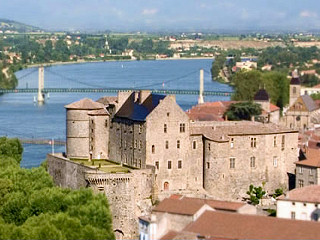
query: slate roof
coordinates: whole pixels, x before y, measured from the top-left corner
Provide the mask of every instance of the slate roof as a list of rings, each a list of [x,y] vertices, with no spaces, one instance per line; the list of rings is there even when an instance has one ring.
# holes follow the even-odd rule
[[[155,94],[151,94],[147,97],[143,103],[135,102],[135,93],[133,92],[128,98],[116,114],[115,117],[125,118],[137,121],[145,121],[147,116],[153,111],[153,109],[157,107],[160,102],[163,99],[167,96],[163,95]]]
[[[206,211],[194,222],[189,224],[182,232],[188,232],[195,233],[208,239],[320,239],[319,222],[301,221],[262,216],[223,212],[219,211]]]
[[[65,108],[68,109],[77,109],[90,110],[103,109],[104,107],[104,105],[100,103],[94,101],[88,98],[84,98],[79,101],[71,103],[72,104],[65,105]]]
[[[300,202],[319,203],[320,203],[320,185],[311,185],[306,187],[298,188],[294,189],[288,192],[287,193],[285,196],[283,195],[278,198],[280,200],[296,201]]]
[[[299,77],[292,77],[290,83],[290,85],[300,85],[301,83]]]
[[[269,95],[265,89],[259,89],[259,91],[255,94],[254,99],[254,100],[261,101],[269,101]]]
[[[304,95],[300,97],[302,98],[302,99],[309,112],[316,110],[318,107],[317,105],[312,98],[308,95]]]

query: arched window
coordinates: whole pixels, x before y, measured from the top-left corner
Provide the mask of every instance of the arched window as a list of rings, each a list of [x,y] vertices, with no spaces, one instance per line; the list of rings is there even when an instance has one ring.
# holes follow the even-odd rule
[[[293,87],[293,94],[296,94],[296,87]]]
[[[168,182],[164,182],[164,190],[167,191],[169,190],[169,183]]]

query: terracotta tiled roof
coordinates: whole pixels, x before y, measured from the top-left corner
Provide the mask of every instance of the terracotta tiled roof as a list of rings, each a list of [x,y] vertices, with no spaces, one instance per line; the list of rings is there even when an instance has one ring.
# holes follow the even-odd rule
[[[257,122],[241,121],[236,124],[227,126],[214,126],[216,127],[208,126],[191,126],[190,131],[191,135],[202,135],[209,139],[214,141],[221,142],[229,141],[229,136],[246,135],[250,135],[273,134],[277,134],[293,132],[298,132],[297,130],[293,130],[286,127],[274,124],[268,123],[269,124],[264,124]]]
[[[316,149],[313,149],[309,147],[307,150],[306,155],[307,159],[305,160],[295,162],[296,165],[300,165],[314,167],[319,168],[320,166],[320,150]]]
[[[86,98],[83,99],[79,101],[75,102],[74,102],[65,106],[65,108],[70,109],[75,109],[92,110],[100,109],[104,108],[104,105],[100,103],[96,102],[93,101],[93,100]]]
[[[193,107],[187,111],[187,114],[191,120],[196,121],[224,121],[223,115],[231,104],[236,103],[238,102],[236,101],[218,101],[216,102],[208,102],[201,104],[199,104]]]
[[[181,196],[182,195],[173,195],[169,198],[165,199],[161,202],[159,204],[154,210],[155,211],[172,213],[184,215],[194,215],[202,206],[206,204],[215,209],[215,210],[236,211],[240,208],[247,204],[239,202],[222,201],[209,199],[194,198]]]
[[[216,238],[239,239],[320,239],[319,223],[308,221],[304,221],[290,220],[264,216],[248,215],[215,211],[206,211],[194,222],[188,225],[183,231],[196,233],[200,236],[204,236],[206,238]]]
[[[300,202],[319,203],[320,203],[320,185],[311,185],[306,187],[298,188],[294,189],[288,192],[287,192],[286,196],[283,195],[278,198],[280,200],[296,201]]]
[[[308,149],[311,149],[309,150],[314,149],[320,149],[320,142],[319,141],[315,141],[312,139],[313,140],[309,140],[308,143]]]
[[[270,112],[272,112],[280,110],[281,109],[277,106],[271,103],[270,104]]]
[[[316,84],[318,85],[313,86],[313,88],[320,88],[320,84]]]
[[[165,235],[161,237],[161,240],[166,240],[173,239],[177,236],[179,232],[171,230],[172,231],[168,231]]]

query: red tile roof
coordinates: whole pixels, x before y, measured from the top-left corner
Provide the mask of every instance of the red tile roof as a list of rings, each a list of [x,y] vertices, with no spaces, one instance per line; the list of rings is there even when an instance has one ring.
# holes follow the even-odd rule
[[[188,215],[194,215],[202,206],[206,204],[213,208],[217,210],[236,211],[240,208],[247,204],[246,203],[238,202],[221,201],[209,199],[194,198],[186,197],[179,195],[172,195],[171,197],[163,200],[159,204],[153,211],[160,212],[166,212],[175,214]]]
[[[188,225],[183,231],[196,233],[200,236],[204,236],[206,238],[216,238],[239,239],[320,239],[320,227],[319,223],[308,221],[304,221],[290,220],[271,217],[251,215],[214,211],[206,211],[194,222]]]
[[[287,193],[285,196],[283,195],[278,198],[280,200],[296,201],[300,202],[319,203],[320,203],[320,185],[311,185],[306,187],[298,188],[294,189],[288,192]]]
[[[319,168],[320,166],[320,150],[316,149],[313,149],[309,147],[307,150],[306,155],[307,158],[308,159],[300,161],[294,163],[297,165],[300,165],[314,167]]]

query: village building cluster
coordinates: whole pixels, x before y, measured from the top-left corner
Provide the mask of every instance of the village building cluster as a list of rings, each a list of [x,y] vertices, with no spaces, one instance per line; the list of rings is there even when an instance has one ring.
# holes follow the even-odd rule
[[[57,184],[64,187],[76,188],[89,186],[98,192],[103,192],[109,201],[113,217],[114,228],[125,238],[136,238],[140,234],[141,239],[158,239],[168,234],[167,240],[185,231],[195,233],[201,230],[204,237],[233,238],[261,238],[258,233],[250,235],[212,235],[210,229],[202,225],[201,221],[209,221],[215,222],[220,219],[225,224],[234,217],[237,223],[249,220],[262,227],[266,224],[277,224],[294,227],[298,224],[279,219],[272,223],[261,216],[234,215],[219,210],[247,214],[256,214],[252,207],[240,202],[246,197],[250,185],[263,186],[267,193],[273,193],[277,189],[282,189],[286,192],[298,186],[318,184],[319,168],[317,153],[299,150],[298,142],[302,147],[298,129],[309,129],[315,126],[312,117],[319,109],[309,96],[300,96],[300,83],[298,78],[293,77],[290,86],[290,106],[280,119],[280,109],[271,103],[268,94],[264,89],[260,89],[255,96],[255,102],[260,104],[263,110],[261,116],[263,121],[229,121],[223,115],[232,101],[224,102],[202,103],[185,112],[176,102],[175,96],[154,94],[145,90],[137,92],[119,92],[116,97],[104,97],[96,101],[89,99],[83,99],[65,106],[66,110],[67,144],[65,154],[48,155],[48,169]],[[280,236],[292,238],[290,234]],[[270,239],[276,233],[270,232]],[[300,236],[304,238],[306,233],[302,232]],[[154,208],[158,201],[162,202]],[[319,219],[314,213],[313,218]],[[246,226],[239,225],[239,229]],[[189,212],[189,203],[192,208]],[[238,202],[225,202],[230,200]],[[314,230],[314,225],[309,225]],[[156,233],[152,229],[158,229]],[[174,233],[169,232],[176,229]],[[140,230],[138,223],[139,216]]]

